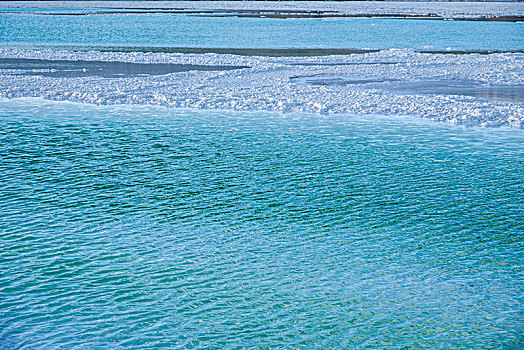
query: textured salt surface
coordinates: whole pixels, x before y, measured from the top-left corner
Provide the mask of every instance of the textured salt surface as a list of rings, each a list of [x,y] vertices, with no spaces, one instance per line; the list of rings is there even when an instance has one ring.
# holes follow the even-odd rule
[[[524,82],[524,53],[501,53],[486,55],[446,55],[418,53],[410,50],[391,50],[355,55],[311,57],[261,57],[212,54],[191,54],[91,52],[16,50],[2,49],[0,57],[54,60],[86,60],[116,62],[177,64],[175,65],[248,66],[252,68],[224,71],[189,71],[154,76],[110,78],[94,76],[78,77],[48,77],[40,75],[15,75],[15,69],[0,69],[0,97],[40,97],[53,100],[66,100],[102,104],[144,104],[180,107],[244,110],[268,110],[331,113],[410,115],[436,120],[468,125],[524,127],[524,105],[521,101]],[[334,84],[314,85],[297,82],[297,77],[320,77],[324,79],[334,77],[354,82],[346,85]],[[506,101],[493,97],[496,92],[505,96]],[[462,86],[455,86],[450,82],[463,82]],[[475,89],[484,90],[477,93]]]

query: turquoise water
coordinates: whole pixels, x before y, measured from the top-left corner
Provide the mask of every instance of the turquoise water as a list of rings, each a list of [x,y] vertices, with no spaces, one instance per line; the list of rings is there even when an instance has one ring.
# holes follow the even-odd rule
[[[466,128],[407,118],[333,116],[168,109],[148,107],[103,107],[32,100],[1,100],[0,110],[0,348],[242,348],[444,348],[448,349],[519,348],[523,340],[522,268],[524,193],[524,135],[523,130]]]
[[[426,20],[374,18],[272,19],[268,18],[204,17],[168,14],[122,14],[79,16],[55,15],[39,15],[28,13],[0,13],[0,45],[7,47],[77,46],[82,47],[97,46],[171,47],[224,48],[333,48],[356,49],[388,49],[392,48],[426,50],[485,50],[524,51],[524,23]]]

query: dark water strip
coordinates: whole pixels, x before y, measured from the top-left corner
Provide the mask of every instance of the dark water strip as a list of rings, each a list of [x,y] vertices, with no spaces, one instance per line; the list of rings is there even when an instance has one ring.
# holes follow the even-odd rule
[[[390,65],[402,63],[403,62],[395,61],[381,61],[377,62],[338,62],[334,63],[316,62],[299,62],[287,63],[287,65],[296,66],[343,66],[366,65]]]
[[[524,22],[524,16],[494,16],[472,17],[452,17],[442,16],[435,14],[334,14],[330,13],[306,14],[266,13],[256,14],[241,13],[243,14],[220,14],[202,14],[202,16],[223,17],[261,18],[293,19],[312,18],[377,18],[400,19],[434,20],[476,21],[486,21],[509,22]]]
[[[131,77],[149,75],[162,75],[172,73],[198,70],[201,71],[214,71],[250,68],[246,66],[203,65],[183,64],[151,63],[147,64],[139,63],[122,62],[90,61],[80,60],[76,61],[62,60],[29,59],[21,58],[0,58],[0,69],[12,69],[20,71],[15,75],[34,75],[54,77],[84,77],[88,76],[111,77]]]
[[[315,76],[297,76],[290,79],[297,84],[305,84],[317,86],[353,87],[379,89],[398,94],[406,94],[410,95],[415,94],[457,95],[466,96],[489,100],[498,100],[519,103],[524,103],[524,85],[507,85],[487,84],[481,81],[466,79],[431,79],[412,81],[404,81],[396,79],[356,79],[351,77]]]

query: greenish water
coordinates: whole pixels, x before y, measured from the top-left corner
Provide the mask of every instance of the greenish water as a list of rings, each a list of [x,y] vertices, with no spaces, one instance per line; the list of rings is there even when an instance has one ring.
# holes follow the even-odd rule
[[[524,134],[522,130],[466,128],[404,118],[335,116],[183,110],[146,107],[102,107],[34,100],[0,100],[0,338],[1,349],[108,348],[442,348],[520,348],[523,340],[522,260],[524,219]]]

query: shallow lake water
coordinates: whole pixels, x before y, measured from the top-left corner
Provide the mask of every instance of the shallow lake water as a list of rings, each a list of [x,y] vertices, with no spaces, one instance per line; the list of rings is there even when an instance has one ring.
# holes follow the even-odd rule
[[[389,48],[444,51],[448,50],[479,51],[524,51],[524,23],[462,21],[386,18],[317,18],[293,19],[214,17],[159,13],[87,15],[66,15],[40,14],[36,11],[27,13],[0,13],[0,44],[5,47],[79,47],[102,46],[107,48],[123,46],[131,47],[238,48],[280,49],[286,48],[371,49],[384,50]]]
[[[96,106],[31,99],[0,100],[0,320],[0,348],[237,348],[241,347],[330,348],[462,348],[519,347],[522,343],[522,244],[524,197],[524,132],[518,129],[465,128],[404,117],[364,117],[217,111],[130,106]]]

